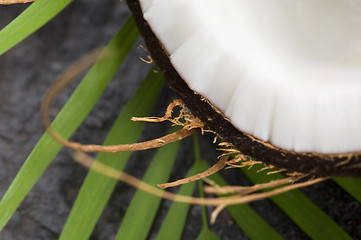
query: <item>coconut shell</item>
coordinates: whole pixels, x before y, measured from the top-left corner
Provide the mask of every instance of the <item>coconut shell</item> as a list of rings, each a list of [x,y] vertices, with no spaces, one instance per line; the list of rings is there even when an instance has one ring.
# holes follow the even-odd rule
[[[194,115],[203,121],[206,126],[217,133],[228,142],[231,143],[241,152],[267,164],[290,171],[294,171],[319,176],[361,176],[361,152],[333,154],[323,154],[308,152],[297,152],[281,149],[267,142],[264,142],[252,136],[237,129],[210,101],[191,89],[172,65],[169,58],[169,54],[155,35],[146,20],[144,19],[140,4],[137,0],[127,0],[128,5],[133,14],[139,30],[150,52],[152,57],[166,78],[171,89],[175,91]]]

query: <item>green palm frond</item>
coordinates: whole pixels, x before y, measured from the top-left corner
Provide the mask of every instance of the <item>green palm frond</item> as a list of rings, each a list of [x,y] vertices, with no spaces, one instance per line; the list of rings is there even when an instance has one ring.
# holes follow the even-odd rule
[[[138,32],[131,17],[106,47],[113,53],[108,58],[98,61],[88,72],[53,122],[52,127],[65,138],[70,138],[88,115],[131,50],[138,37]],[[119,230],[112,235],[117,239],[147,239],[151,233],[159,239],[181,239],[183,234],[187,229],[190,205],[174,202],[164,216],[161,226],[155,227],[162,203],[161,199],[138,190],[132,199],[129,206],[124,206],[127,210],[119,224]],[[117,181],[90,171],[84,180],[71,211],[60,235],[60,239],[88,239],[93,232],[115,188]],[[44,133],[6,190],[0,202],[0,229],[3,229],[25,198],[53,161],[62,147],[46,133]],[[298,189],[269,199],[278,208],[308,236],[315,239],[353,239],[355,235],[350,236],[350,232],[340,226],[304,194]],[[133,116],[148,116],[157,100],[164,81],[161,74],[152,69],[121,113],[109,133],[104,145],[137,142],[146,125],[142,123],[128,121]],[[46,0],[38,0],[0,31],[0,56],[4,53],[29,36],[53,18],[73,1],[69,0],[50,1]],[[283,233],[279,233],[251,205],[244,204],[227,207],[226,211],[232,217],[233,227],[244,233],[251,239],[282,239]],[[144,181],[153,185],[170,180],[180,143],[173,143],[158,150],[154,156],[146,156],[152,159],[143,178]],[[119,170],[124,169],[131,154],[130,152],[112,154],[98,153],[97,160]],[[208,222],[209,217],[205,208],[201,206],[198,239],[222,239],[220,232],[216,232]],[[334,178],[336,183],[357,201],[361,202],[361,180],[357,178]],[[253,184],[283,177],[279,174],[269,176],[264,173],[257,173],[257,167],[242,172]],[[195,161],[187,175],[192,175],[207,168],[208,164],[201,160],[197,136],[194,140]],[[189,196],[196,194],[197,184],[194,182],[180,187],[178,193]],[[219,185],[228,184],[218,173],[209,177]],[[202,195],[202,184],[198,183],[198,195]]]

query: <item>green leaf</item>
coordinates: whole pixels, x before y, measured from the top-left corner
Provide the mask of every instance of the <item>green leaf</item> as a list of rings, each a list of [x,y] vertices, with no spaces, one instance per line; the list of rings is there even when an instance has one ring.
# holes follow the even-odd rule
[[[322,239],[326,240],[337,239],[351,239],[351,237],[338,225],[319,208],[299,190],[293,190],[270,198],[273,202],[289,216],[304,232],[314,239]],[[262,168],[262,166],[253,166],[250,170],[246,169],[242,169],[245,174],[254,184],[268,182],[275,179],[279,179],[283,177],[281,174],[275,174],[267,175],[265,171],[258,173],[256,172]]]
[[[197,238],[199,240],[218,240],[219,238],[211,231],[210,230],[208,224],[208,218],[205,206],[201,206],[202,216],[202,220],[203,226],[201,231]],[[198,137],[195,133],[194,136],[193,140],[194,144],[194,148],[196,164],[201,164],[200,150],[199,147]],[[198,180],[199,197],[204,198],[205,196],[203,189],[203,182]]]
[[[219,240],[220,238],[207,228],[203,228],[199,235],[198,234],[197,240]]]
[[[186,222],[186,220],[190,206],[190,204],[177,202],[173,202],[165,218],[157,236],[156,240],[167,240],[171,239],[174,240],[181,239],[182,235]],[[193,194],[195,187],[195,182],[191,182],[181,186],[178,192],[179,195],[190,196]],[[188,172],[187,177],[195,175],[199,172],[199,164],[195,163]]]
[[[274,240],[279,239],[283,239],[272,227],[247,204],[242,204],[238,205],[233,205],[226,208],[238,225],[245,233],[250,239],[260,239],[258,240],[270,239]],[[208,178],[212,179],[211,180],[215,181],[218,185],[223,186],[228,185],[218,174],[214,174]],[[209,165],[204,162],[203,164],[205,167],[209,167]]]
[[[199,240],[219,240],[218,236],[213,233],[209,228],[208,223],[208,219],[205,206],[201,206],[202,212],[202,218],[203,226],[201,231],[197,238]],[[204,198],[203,186],[203,182],[202,181],[198,181],[199,192],[200,194],[198,195],[202,198]],[[198,158],[198,162],[201,161],[201,160],[202,159]],[[195,151],[198,152],[199,154],[199,149]],[[196,154],[197,157],[197,154],[196,152]],[[197,145],[198,147],[198,144]]]
[[[4,28],[0,32],[0,55],[1,55],[27,37],[45,24],[49,21],[66,7],[73,0],[58,0],[54,1],[48,0],[38,0],[33,3],[21,14]]]
[[[360,202],[361,202],[361,178],[340,177],[335,177],[337,178],[333,178],[333,180],[351,195],[357,200]]]
[[[137,38],[138,34],[132,19],[130,19],[113,39],[105,50],[118,54],[107,54],[108,57],[98,61],[88,73],[61,111],[55,120],[52,125],[64,138],[69,138],[78,127],[88,114],[116,72]],[[55,141],[46,132],[39,141],[23,165],[16,177],[11,184],[0,203],[0,232],[14,212],[60,150],[62,146]],[[47,1],[51,3],[56,1]]]
[[[118,181],[90,170],[85,180],[77,197],[62,233],[59,239],[88,239],[92,232],[95,225],[111,195]],[[145,122],[134,122],[130,121],[131,117],[136,116],[145,116],[149,115],[153,105],[156,100],[164,82],[163,76],[150,71],[144,82],[123,110],[111,130],[105,142],[105,145],[128,143],[132,143],[137,141],[145,125]],[[126,164],[132,152],[121,152],[117,153],[102,153],[98,154],[97,160],[115,169],[122,170]]]
[[[161,201],[159,197],[152,195],[141,190],[138,189],[130,204],[123,219],[115,239],[119,240],[123,240],[127,239],[131,240],[135,239],[140,240],[146,238],[151,228],[155,216]],[[157,185],[168,181],[172,168],[176,158],[180,142],[178,141],[162,147],[158,150],[146,172],[143,181],[156,187]]]
[[[239,205],[231,205],[226,208],[233,218],[237,223],[242,230],[246,233],[249,238],[262,240],[267,239],[277,240],[278,239],[284,239],[280,235],[247,204],[241,204]],[[219,174],[215,173],[208,177],[210,179],[215,182],[221,186],[229,185],[221,177]],[[200,163],[203,170],[207,169],[210,167],[205,161],[201,161]]]

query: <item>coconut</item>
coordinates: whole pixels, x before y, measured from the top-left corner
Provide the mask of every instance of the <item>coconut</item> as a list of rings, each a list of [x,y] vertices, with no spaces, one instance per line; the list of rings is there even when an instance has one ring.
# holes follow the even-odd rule
[[[358,123],[361,118],[361,27],[361,3],[357,1],[324,0],[318,1],[309,0],[297,1],[271,0],[230,0],[226,1],[204,0],[126,0],[134,15],[138,27],[153,58],[167,79],[171,88],[175,90],[193,114],[201,119],[204,124],[232,144],[244,154],[254,157],[265,163],[289,170],[321,176],[361,176],[361,162],[359,158],[361,151],[361,128]]]

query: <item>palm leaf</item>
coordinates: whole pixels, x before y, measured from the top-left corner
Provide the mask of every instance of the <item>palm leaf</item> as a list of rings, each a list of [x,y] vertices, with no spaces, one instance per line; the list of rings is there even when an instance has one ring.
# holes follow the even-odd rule
[[[64,0],[54,1],[42,0],[38,0],[31,4],[26,10],[3,29],[0,32],[0,55],[13,47],[18,43],[27,37],[45,24],[65,8],[69,4],[73,1],[71,0]]]
[[[128,239],[130,240],[135,239],[146,239],[151,227],[161,201],[159,197],[144,192],[140,190],[138,190],[132,200],[130,205],[127,210],[118,231],[115,239],[119,240]],[[179,142],[175,142],[165,146],[159,149],[153,159],[144,176],[143,181],[152,185],[155,186],[159,183],[166,182],[169,177],[178,152]]]
[[[105,59],[101,60],[90,70],[72,96],[54,121],[52,127],[65,138],[69,138],[88,114],[99,98],[109,82],[118,69],[120,64],[124,59],[134,42],[137,36],[133,21],[129,20],[122,29],[113,39],[105,51],[115,52],[118,54],[110,55]],[[62,146],[54,140],[46,132],[34,148],[17,175],[6,192],[0,203],[0,230],[2,229],[25,197],[49,165],[60,150]]]
[[[107,59],[99,61],[88,73],[53,123],[53,128],[59,132],[64,138],[69,138],[82,122],[94,105],[128,53],[137,36],[137,31],[131,19],[112,40],[108,47],[114,54]],[[63,231],[61,238],[66,239],[83,239],[89,236],[103,209],[116,183],[103,176],[90,172],[85,180]],[[0,203],[0,229],[3,228],[25,197],[47,168],[61,148],[48,134],[44,134],[36,145],[3,197]],[[304,195],[299,191],[293,191],[270,199],[291,219],[312,238],[323,239],[351,239],[348,235],[332,220]],[[52,1],[44,0],[37,0],[0,32],[0,55],[8,50],[45,24],[69,4],[71,0]],[[227,209],[242,230],[252,239],[281,239],[280,235],[248,205],[229,206]],[[158,239],[180,238],[185,225],[189,205],[174,202],[158,234]],[[361,182],[359,178],[337,178],[333,180],[357,200],[361,202]],[[129,153],[111,155],[99,154],[98,159],[118,169],[123,168]],[[256,173],[255,169],[245,172],[248,178],[256,183],[270,180],[269,176]],[[206,225],[205,215],[203,210],[203,221],[204,227],[198,238],[203,239],[215,238]],[[109,134],[106,144],[125,141],[121,136],[115,136],[113,129]],[[194,185],[188,184],[181,187],[180,193],[190,195],[193,191]],[[126,140],[136,141],[143,125],[138,123],[134,134]],[[207,168],[209,166],[202,161],[192,167],[191,172]],[[149,214],[148,222],[144,222],[149,230],[154,221],[154,211]],[[148,87],[153,100],[158,94],[158,87]],[[220,185],[227,183],[216,174],[210,177]],[[81,216],[81,211],[87,208],[81,208],[82,204],[92,209],[87,216]],[[124,110],[130,116],[138,115],[132,107]],[[151,103],[146,102],[147,107],[139,106],[134,108],[149,111]],[[160,75],[151,77],[157,79],[157,86],[161,86]],[[126,132],[127,127],[122,128],[115,123],[119,132]],[[89,190],[89,185],[97,186],[93,191]],[[123,158],[125,161],[114,161],[114,158]],[[149,178],[155,180],[156,176],[150,174]],[[122,226],[119,231],[119,235],[123,236]],[[89,204],[89,199],[94,200],[94,205]],[[137,204],[139,200],[133,200],[131,204]],[[136,102],[143,101],[138,98]]]
[[[313,239],[351,239],[351,237],[329,217],[299,190],[294,190],[269,198],[281,209],[303,230]],[[282,178],[282,174],[272,174],[268,175],[265,171],[258,173],[262,166],[253,166],[251,170],[243,169],[243,173],[254,183],[260,183],[269,182],[269,181]]]
[[[117,181],[110,178],[91,171],[87,176],[82,186],[59,239],[88,239],[110,196],[116,185]],[[163,84],[163,80],[162,76],[151,71],[146,79],[133,97],[128,103],[115,123],[106,140],[105,145],[136,142],[138,140],[145,123],[133,122],[129,121],[133,115],[139,116],[148,115]],[[121,152],[116,154],[102,153],[98,155],[97,160],[119,170],[124,168],[131,153],[129,152]]]

